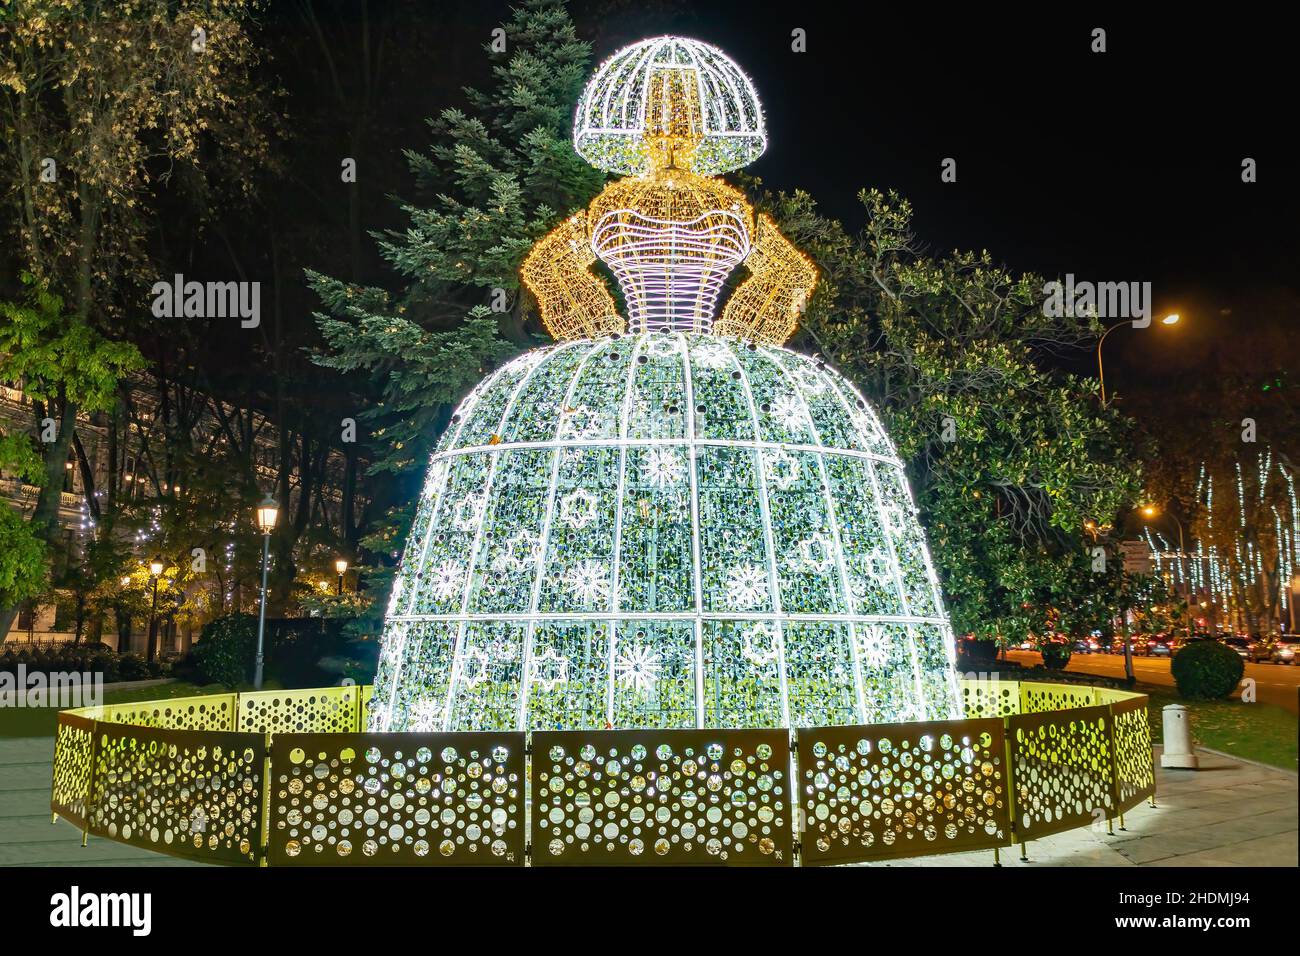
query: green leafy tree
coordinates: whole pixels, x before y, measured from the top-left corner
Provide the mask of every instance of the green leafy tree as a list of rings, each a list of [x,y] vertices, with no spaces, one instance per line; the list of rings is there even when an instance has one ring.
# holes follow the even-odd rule
[[[48,548],[57,538],[59,497],[78,408],[87,412],[106,411],[114,406],[121,378],[144,364],[136,346],[103,337],[81,314],[65,311],[62,299],[29,273],[23,277],[29,291],[22,303],[0,301],[0,383],[22,388],[32,408],[34,429],[46,448],[39,463],[40,491],[28,523],[31,536]],[[18,609],[12,599],[0,605],[0,634],[5,633]],[[29,457],[24,459],[24,469],[30,474],[36,463]]]
[[[1115,409],[1100,407],[1090,382],[1052,369],[1045,357],[1095,342],[1096,321],[1050,317],[1043,308],[1043,279],[996,266],[989,253],[956,252],[939,258],[923,254],[911,231],[911,205],[896,195],[871,190],[859,194],[868,216],[864,230],[852,236],[837,222],[820,215],[808,194],[759,195],[759,205],[774,213],[786,234],[817,261],[822,278],[802,321],[802,346],[820,351],[850,377],[879,408],[905,462],[957,631],[1011,643],[1044,632],[1044,608],[1060,606],[1065,584],[1076,591],[1071,601],[1103,605],[1112,584],[1086,561],[1085,522],[1104,523],[1139,492],[1139,470],[1128,447],[1128,424]]]
[[[0,607],[14,607],[39,595],[45,587],[46,567],[46,548],[43,540],[20,514],[11,508],[0,505]],[[27,435],[0,434],[0,474],[24,482],[36,484],[44,479],[40,458],[33,449],[30,439]],[[7,628],[10,618],[0,621]]]
[[[191,197],[210,197],[212,171],[222,170],[248,188],[250,178],[228,174],[252,166],[265,154],[267,139],[256,124],[251,75],[259,53],[247,27],[260,3],[252,0],[12,0],[0,18],[0,198],[8,213],[3,220],[21,269],[37,278],[29,302],[4,307],[8,327],[0,340],[0,374],[6,382],[22,382],[38,429],[51,420],[53,440],[41,442],[44,474],[30,521],[33,533],[51,549],[55,542],[64,469],[75,446],[77,415],[113,408],[119,376],[139,367],[138,351],[102,336],[102,330],[138,324],[143,290],[157,277],[148,244],[160,227],[161,198],[169,186]],[[6,630],[16,610],[9,600],[0,604],[0,635]],[[85,484],[90,487],[90,465],[78,454]]]
[[[492,53],[494,82],[486,90],[468,89],[466,109],[445,109],[429,123],[433,144],[427,152],[405,151],[420,199],[401,204],[409,223],[405,230],[376,235],[382,254],[399,279],[395,289],[365,287],[309,271],[309,281],[326,308],[317,320],[326,345],[315,358],[322,365],[348,374],[371,407],[361,417],[373,455],[374,493],[390,505],[361,543],[386,563],[362,571],[369,592],[382,598],[392,580],[391,566],[411,520],[417,482],[437,435],[445,428],[453,407],[492,365],[536,341],[529,328],[529,309],[519,287],[519,268],[528,250],[559,218],[590,202],[605,178],[574,153],[569,138],[572,111],[589,71],[590,47],[577,38],[565,5],[557,0],[527,0],[505,25],[508,52]],[[363,625],[373,627],[385,602],[377,599]]]

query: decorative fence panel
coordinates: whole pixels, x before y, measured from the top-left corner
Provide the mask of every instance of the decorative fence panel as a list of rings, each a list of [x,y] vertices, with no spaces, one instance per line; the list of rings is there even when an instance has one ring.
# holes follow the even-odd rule
[[[968,679],[961,682],[963,713],[969,719],[977,718],[1002,717],[1020,713],[1020,682],[1004,680],[972,680]]]
[[[1113,745],[1117,812],[1124,812],[1155,793],[1155,781],[1152,751],[1151,729],[1148,716],[1148,698],[1143,696],[1118,701],[1110,704],[1113,723]]]
[[[63,711],[57,720],[51,811],[93,834],[153,850],[218,863],[433,865],[754,865],[787,866],[795,862],[796,822],[804,866],[876,860],[1002,847],[1114,817],[1155,792],[1147,698],[1124,691],[1063,684],[963,680],[966,720],[800,729],[794,754],[787,729],[533,732],[521,732],[364,734],[371,688],[355,686],[174,699]]]
[[[532,733],[531,782],[533,801],[530,832],[533,865],[594,864],[598,865],[705,864],[790,866],[792,855],[789,731],[779,730],[648,730],[537,732]]]
[[[86,825],[91,791],[95,721],[69,712],[60,712],[57,720],[52,778],[51,811],[84,829]]]
[[[1077,685],[1021,681],[1020,686],[1021,699],[1019,713],[1028,714],[1094,706],[1100,703],[1096,694],[1096,688],[1086,685]]]
[[[232,693],[129,703],[104,706],[93,713],[100,722],[164,729],[230,731],[236,730],[235,717],[239,695]]]
[[[1006,846],[1010,841],[1009,790],[1005,760],[1004,721],[996,718],[970,720],[804,729],[798,730],[799,797],[802,816],[801,851],[805,866],[913,856]]]
[[[238,695],[238,730],[273,734],[292,733],[352,733],[359,730],[361,688],[353,685],[318,689],[252,692]]]
[[[90,833],[159,852],[225,863],[256,863],[261,853],[266,748],[264,735],[223,731],[189,731],[100,723],[94,728],[93,789],[89,819]]]
[[[272,797],[270,813],[269,862],[273,865],[484,865],[523,866],[525,858],[525,735],[519,732],[485,733],[337,733],[277,734],[272,744]]]
[[[1099,810],[1107,818],[1115,813],[1112,721],[1109,706],[1093,706],[1062,712],[1031,713],[1008,717],[1008,750],[1015,790],[1013,808],[1016,840],[1024,841],[1093,823]]]

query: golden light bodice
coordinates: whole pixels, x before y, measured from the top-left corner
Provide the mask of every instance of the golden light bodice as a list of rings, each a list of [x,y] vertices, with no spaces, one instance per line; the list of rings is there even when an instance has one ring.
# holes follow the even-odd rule
[[[672,331],[711,332],[779,344],[790,336],[816,282],[816,267],[784,238],[769,217],[756,214],[740,192],[717,177],[699,174],[697,167],[709,168],[726,149],[718,144],[735,131],[717,129],[717,92],[701,85],[700,67],[673,61],[647,67],[637,89],[639,127],[632,136],[612,130],[588,132],[598,144],[606,136],[620,150],[618,163],[645,170],[610,183],[585,211],[571,217],[537,243],[521,269],[524,282],[537,299],[546,328],[558,339],[587,338],[614,332]],[[620,316],[605,283],[590,270],[598,258],[610,268],[624,297],[627,317]],[[732,270],[743,262],[751,273],[717,316],[717,300]],[[742,136],[736,143],[756,144]],[[703,163],[701,149],[712,159]]]

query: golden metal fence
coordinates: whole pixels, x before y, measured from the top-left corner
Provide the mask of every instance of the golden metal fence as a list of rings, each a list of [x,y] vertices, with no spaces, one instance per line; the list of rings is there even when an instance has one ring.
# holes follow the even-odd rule
[[[371,688],[358,686],[205,696],[63,711],[56,728],[51,810],[86,832],[164,853],[216,863],[278,865],[824,865],[999,848],[1116,817],[1155,793],[1147,697],[1122,691],[1063,684],[970,680],[963,682],[964,720],[786,729],[634,730],[373,734],[365,732]]]

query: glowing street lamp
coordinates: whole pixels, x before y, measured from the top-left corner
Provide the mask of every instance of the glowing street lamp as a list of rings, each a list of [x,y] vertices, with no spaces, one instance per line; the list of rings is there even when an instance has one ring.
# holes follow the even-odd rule
[[[164,564],[160,556],[155,556],[149,563],[150,580],[152,585],[152,599],[148,635],[147,660],[152,663],[155,659],[157,590],[159,579],[164,569]]]
[[[1102,360],[1102,346],[1107,336],[1116,329],[1125,325],[1132,325],[1131,320],[1124,320],[1109,327],[1103,334],[1099,340],[1097,348],[1097,357],[1099,373],[1101,402],[1105,406],[1106,400],[1104,377],[1104,368]],[[1181,317],[1178,313],[1170,313],[1161,319],[1161,324],[1166,326],[1178,324]]]
[[[269,540],[278,520],[278,505],[269,492],[255,511],[257,524],[263,535],[264,543],[263,551],[261,595],[254,677],[254,689],[261,691],[263,683],[264,657],[264,630],[267,594],[267,587],[269,560]]]
[[[337,592],[339,596],[343,593],[343,588],[344,576],[349,566],[346,558],[339,557],[335,562],[335,566],[338,577],[338,587]]]

